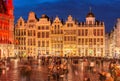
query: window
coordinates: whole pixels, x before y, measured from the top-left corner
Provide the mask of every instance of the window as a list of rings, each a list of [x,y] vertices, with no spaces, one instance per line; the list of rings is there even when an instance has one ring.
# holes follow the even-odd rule
[[[76,41],[76,37],[74,37],[74,41]]]
[[[58,29],[60,29],[60,25],[58,25]]]
[[[82,45],[84,45],[84,39],[82,37]]]
[[[20,26],[22,26],[22,21],[20,21]]]
[[[33,44],[35,47],[36,43],[35,39],[33,39],[33,40]]]
[[[85,45],[87,45],[87,37],[85,40]]]
[[[93,32],[94,32],[94,36],[96,36],[96,29],[94,29]]]
[[[42,30],[46,29],[44,27],[44,26],[42,26]]]
[[[97,36],[100,36],[100,33],[98,28],[97,31]]]
[[[78,30],[78,36],[81,36],[81,30]]]
[[[69,23],[68,22],[67,27],[69,27]]]
[[[99,38],[98,37],[97,42],[99,42]]]
[[[96,38],[94,38],[94,45],[96,45]]]
[[[64,38],[64,41],[66,41],[66,35]]]
[[[67,27],[73,27],[73,23],[69,23],[68,22]]]
[[[85,29],[85,36],[87,36],[88,31],[89,30]]]
[[[46,37],[45,36],[45,33],[43,31],[42,33],[42,38]]]
[[[101,45],[103,45],[103,38],[101,38]]]
[[[38,30],[40,30],[40,26],[38,26]]]
[[[89,21],[89,24],[92,24],[92,21]]]
[[[49,30],[49,26],[46,26],[46,30]]]
[[[26,35],[26,30],[24,30],[24,35]]]
[[[40,47],[40,41],[38,41],[38,47]]]
[[[82,29],[82,36],[84,36],[84,29]]]
[[[49,38],[49,32],[46,32],[46,38]]]
[[[47,47],[49,47],[49,41],[47,41],[46,44]]]
[[[45,47],[45,41],[42,41],[42,47]]]
[[[35,21],[33,20],[29,20],[30,23]]]
[[[33,33],[34,37],[36,35],[35,31],[34,29]]]
[[[103,29],[101,29],[101,36],[103,36]]]
[[[38,32],[38,38],[40,38],[40,32]]]

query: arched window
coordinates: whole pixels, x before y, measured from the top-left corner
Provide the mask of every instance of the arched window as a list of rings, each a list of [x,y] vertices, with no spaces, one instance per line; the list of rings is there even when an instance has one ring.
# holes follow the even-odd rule
[[[20,21],[20,26],[22,26],[22,21]]]

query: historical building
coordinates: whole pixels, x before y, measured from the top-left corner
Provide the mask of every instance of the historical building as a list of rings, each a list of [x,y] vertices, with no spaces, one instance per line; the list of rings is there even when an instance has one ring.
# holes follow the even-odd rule
[[[78,49],[78,53],[81,57],[81,55],[84,56],[92,56],[99,57],[103,56],[101,57],[105,56],[105,30],[104,23],[102,22],[96,21],[94,14],[91,12],[89,12],[86,17],[86,22],[81,22],[79,26],[77,27],[77,31],[78,35],[77,36],[78,40],[77,38],[78,44],[77,43],[78,48],[77,46]]]
[[[21,55],[34,56],[43,55],[62,56],[87,56],[104,57],[105,55],[105,29],[104,22],[96,21],[94,14],[90,11],[87,15],[86,17],[86,21],[84,22],[78,22],[74,20],[70,14],[65,22],[61,21],[57,15],[54,20],[51,20],[48,16],[44,14],[38,19],[35,14],[34,12],[30,12],[28,18],[28,19],[26,22],[21,16],[18,20],[15,26],[15,38],[18,42],[19,43],[15,45],[15,50],[17,55]]]
[[[119,58],[120,56],[120,18],[118,18],[115,26],[114,25],[114,29],[108,34],[108,38],[107,39],[109,40],[105,40],[109,43],[105,45],[107,46],[106,47],[110,48],[109,49],[109,55],[110,57]]]
[[[13,57],[14,55],[14,35],[13,37],[14,33],[13,35],[14,23],[14,19],[13,10],[14,8],[13,7],[12,0],[0,0],[0,58],[2,58]]]

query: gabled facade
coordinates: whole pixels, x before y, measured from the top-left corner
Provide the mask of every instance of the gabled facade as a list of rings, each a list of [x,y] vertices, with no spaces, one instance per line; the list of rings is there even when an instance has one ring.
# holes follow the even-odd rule
[[[95,18],[94,14],[91,12],[89,12],[86,17],[86,22],[81,22],[80,24],[77,28],[77,31],[78,35],[77,33],[78,48],[78,55],[82,56],[86,56],[99,57],[104,57],[105,55],[105,29],[104,22],[96,21]]]
[[[20,42],[21,41],[16,34],[18,31],[19,29],[19,32],[22,31],[22,28],[25,28],[26,32],[25,37],[26,44],[24,44],[24,47],[27,48],[23,51],[25,52],[27,56],[37,56],[41,55],[60,56],[87,56],[104,57],[105,55],[105,29],[104,22],[102,22],[96,21],[94,14],[91,12],[88,13],[86,17],[86,21],[84,22],[77,23],[70,14],[65,22],[62,22],[58,16],[56,16],[54,20],[50,21],[52,20],[46,15],[44,14],[40,17],[42,18],[37,19],[34,12],[30,12],[29,15],[27,22],[23,21],[23,19],[21,19],[21,20],[24,24],[23,27],[19,26],[18,25],[19,22],[18,22],[16,23],[15,32],[15,38]],[[19,42],[18,45],[16,45],[16,50],[19,51],[18,55],[24,55],[24,53],[20,52],[22,50],[20,46],[21,46]],[[20,21],[20,19],[18,20],[19,21]]]
[[[106,46],[110,45],[109,46],[109,53],[110,57],[117,58],[119,58],[120,56],[120,18],[118,18],[116,24],[114,28],[110,33],[109,36],[109,40],[106,41],[108,42],[109,41],[111,42],[107,45]]]

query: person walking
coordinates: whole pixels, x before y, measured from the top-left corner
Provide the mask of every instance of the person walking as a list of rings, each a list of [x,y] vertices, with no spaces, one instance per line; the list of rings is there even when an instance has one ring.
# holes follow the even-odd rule
[[[99,80],[101,81],[105,81],[106,79],[105,72],[100,72],[99,75]]]
[[[114,79],[112,78],[110,73],[107,73],[106,76],[106,80],[104,81],[114,81]]]

